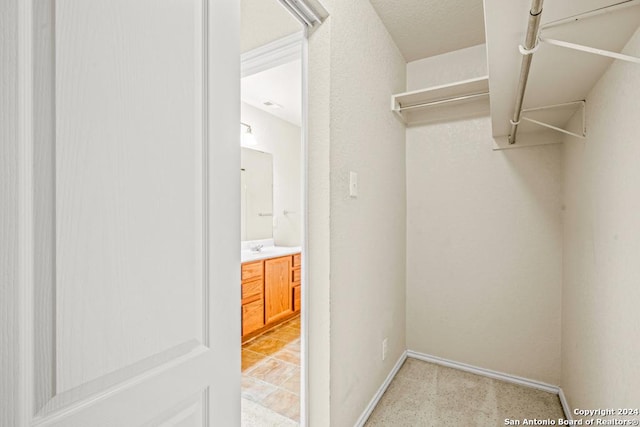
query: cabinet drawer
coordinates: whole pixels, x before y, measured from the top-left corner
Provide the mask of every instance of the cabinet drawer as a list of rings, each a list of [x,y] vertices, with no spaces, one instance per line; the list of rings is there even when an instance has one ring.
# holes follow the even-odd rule
[[[263,283],[261,279],[258,280],[242,283],[242,303],[244,304],[253,300],[257,299],[261,299],[263,292]]]
[[[300,267],[301,265],[301,254],[299,253],[294,255],[293,256],[293,267]]]
[[[295,282],[300,283],[301,277],[301,272],[299,268],[292,270],[292,282]]]
[[[242,305],[242,336],[246,335],[264,326],[263,304],[262,300],[257,300],[257,301]]]
[[[254,262],[246,263],[242,264],[241,271],[241,280],[245,281],[253,279],[261,279],[263,275],[263,261],[256,261]]]
[[[299,311],[301,307],[301,285],[300,287],[299,285],[292,288],[293,308],[294,311]]]

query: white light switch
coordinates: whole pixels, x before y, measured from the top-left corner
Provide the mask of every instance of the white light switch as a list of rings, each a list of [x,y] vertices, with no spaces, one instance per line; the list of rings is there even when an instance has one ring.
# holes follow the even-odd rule
[[[349,175],[349,196],[355,199],[358,195],[358,177],[356,172],[351,171]]]

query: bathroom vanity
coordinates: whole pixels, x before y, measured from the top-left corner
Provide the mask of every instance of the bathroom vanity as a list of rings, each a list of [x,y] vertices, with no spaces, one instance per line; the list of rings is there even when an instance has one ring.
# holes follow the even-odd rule
[[[273,184],[274,174],[274,162],[272,154],[243,147],[241,153],[241,285],[242,343],[267,331],[277,325],[297,315],[300,311],[301,257],[301,248],[297,246],[276,246],[275,229],[280,232],[277,242],[300,242],[299,229],[299,216],[289,209],[299,205],[294,202],[291,207],[284,204],[292,201],[291,188],[287,197],[283,196],[283,185],[280,186],[279,198],[274,202]]]
[[[242,298],[241,302],[242,318],[242,341],[244,342],[267,331],[273,327],[289,319],[299,313],[301,304],[300,294],[301,274],[301,255],[298,248],[275,248],[265,250],[265,252],[255,252],[243,257],[244,261],[241,266],[241,274]]]

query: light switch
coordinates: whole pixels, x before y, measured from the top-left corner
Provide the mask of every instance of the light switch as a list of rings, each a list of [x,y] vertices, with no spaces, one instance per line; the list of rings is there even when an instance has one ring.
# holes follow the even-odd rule
[[[351,171],[349,175],[349,196],[355,199],[358,195],[358,177],[356,172]]]

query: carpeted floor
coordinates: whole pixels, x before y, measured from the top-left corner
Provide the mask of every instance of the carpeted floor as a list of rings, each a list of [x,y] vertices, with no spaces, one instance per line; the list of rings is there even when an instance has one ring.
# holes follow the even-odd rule
[[[403,365],[364,426],[389,426],[398,427],[402,426],[441,427],[450,426],[489,427],[509,425],[504,420],[543,419],[557,420],[565,417],[557,395],[533,389],[409,358]]]

